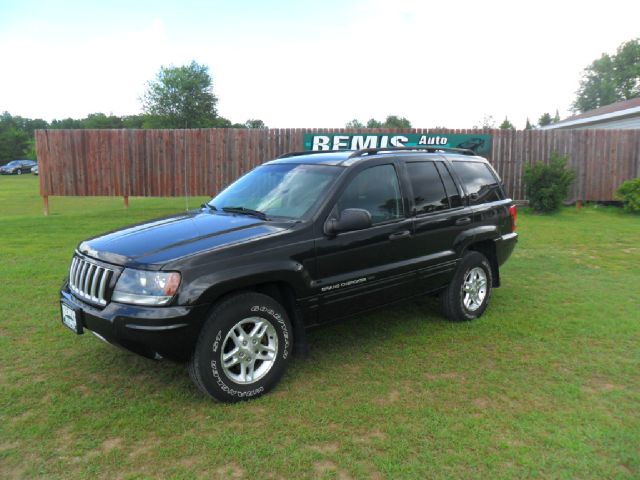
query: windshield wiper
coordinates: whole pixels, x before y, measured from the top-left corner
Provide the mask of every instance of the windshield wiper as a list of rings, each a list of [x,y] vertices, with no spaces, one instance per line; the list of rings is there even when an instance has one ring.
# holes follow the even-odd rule
[[[247,215],[251,215],[259,218],[263,220],[268,220],[266,213],[260,211],[247,208],[239,206],[228,206],[221,209],[226,212],[233,213],[237,213]]]
[[[201,206],[202,208],[206,208],[210,210],[217,211],[217,208],[215,206],[208,203],[202,203]]]

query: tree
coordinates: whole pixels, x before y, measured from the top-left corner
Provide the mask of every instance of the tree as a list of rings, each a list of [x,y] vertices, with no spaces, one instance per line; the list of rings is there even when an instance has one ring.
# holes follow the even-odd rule
[[[112,115],[108,116],[103,113],[92,113],[94,114],[89,114],[86,118],[82,120],[82,128],[91,129],[118,129],[123,127],[122,118]]]
[[[145,120],[145,115],[129,115],[122,117],[122,124],[123,128],[128,129],[143,129]]]
[[[365,128],[365,125],[357,119],[353,119],[345,124],[345,128],[350,129],[360,129]]]
[[[526,121],[525,130],[531,130],[533,128],[528,117],[527,117]]]
[[[552,118],[550,114],[549,113],[545,113],[538,119],[538,124],[540,127],[550,125],[552,122]]]
[[[558,109],[557,108],[554,117],[552,121],[552,123],[558,123],[560,120],[560,118]]]
[[[624,100],[634,98],[640,96],[640,39],[635,39],[620,45],[614,58],[614,79],[616,83],[616,89],[620,100]]]
[[[614,55],[604,53],[583,70],[582,76],[576,98],[571,107],[574,112],[584,112],[622,100],[626,100],[640,96],[640,39],[634,39],[620,45]]]
[[[495,127],[495,121],[491,115],[484,115],[480,125],[475,124],[472,128],[475,129],[494,129]]]
[[[395,128],[399,129],[406,128],[411,128],[411,122],[404,117],[399,117],[395,115],[388,115],[383,125],[384,128]]]
[[[82,128],[82,124],[81,120],[74,119],[70,118],[60,120],[54,119],[51,123],[50,128],[55,129],[78,129]]]
[[[249,119],[244,124],[246,128],[251,129],[265,129],[269,128],[265,125],[264,121],[257,119]]]
[[[370,119],[369,119],[366,125],[367,128],[382,128],[383,126],[382,122],[379,121],[373,118],[372,118]]]
[[[28,151],[29,147],[30,133],[25,130],[25,120],[21,117],[14,117],[6,111],[0,115],[0,164],[4,164],[8,161],[15,159],[23,158]]]
[[[515,130],[515,128],[513,124],[509,121],[507,117],[505,117],[505,120],[500,124],[499,128],[503,130]]]
[[[210,127],[215,125],[217,117],[216,107],[218,99],[213,93],[212,80],[207,67],[193,61],[188,65],[177,67],[161,67],[155,80],[148,82],[146,92],[142,98],[143,110],[149,116],[145,122],[145,127],[176,128],[197,128]]]

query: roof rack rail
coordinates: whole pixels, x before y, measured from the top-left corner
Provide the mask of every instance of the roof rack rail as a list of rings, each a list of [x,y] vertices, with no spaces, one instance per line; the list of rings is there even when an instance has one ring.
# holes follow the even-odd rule
[[[292,152],[288,152],[281,155],[276,158],[280,159],[292,157],[304,155],[318,154],[323,153],[328,153],[337,152],[335,151],[296,151]]]
[[[433,153],[441,151],[444,152],[450,152],[473,156],[477,155],[474,151],[467,149],[446,147],[430,146],[411,146],[407,147],[392,147],[370,148],[357,150],[348,157],[353,158],[368,155],[374,155],[380,152],[395,151],[425,151],[429,153]]]

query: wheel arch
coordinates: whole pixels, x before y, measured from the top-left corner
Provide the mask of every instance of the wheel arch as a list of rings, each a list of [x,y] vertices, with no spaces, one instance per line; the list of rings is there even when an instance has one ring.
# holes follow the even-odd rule
[[[492,287],[496,288],[500,286],[500,275],[495,243],[494,240],[486,239],[469,244],[466,249],[468,251],[475,251],[484,255],[489,261],[490,266],[493,279],[493,283]]]
[[[306,355],[308,352],[308,347],[306,339],[306,331],[302,314],[297,305],[296,298],[296,292],[293,286],[288,282],[282,279],[243,284],[241,285],[228,285],[225,289],[221,289],[216,292],[216,296],[212,298],[211,309],[231,296],[247,292],[254,292],[263,294],[273,299],[281,305],[285,310],[290,320],[293,330],[294,354]],[[205,325],[203,324],[200,329]]]

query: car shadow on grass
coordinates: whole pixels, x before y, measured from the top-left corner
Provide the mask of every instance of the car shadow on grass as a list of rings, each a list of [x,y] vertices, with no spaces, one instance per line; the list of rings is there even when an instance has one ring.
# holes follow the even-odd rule
[[[295,382],[312,370],[331,368],[338,358],[356,358],[371,354],[386,347],[381,342],[401,342],[417,334],[426,335],[431,331],[438,330],[450,325],[439,313],[437,297],[422,297],[412,301],[396,304],[311,329],[307,333],[310,352],[308,356],[294,355],[290,372],[282,382]],[[84,363],[95,387],[102,385],[110,389],[132,389],[142,395],[163,390],[179,391],[186,399],[198,404],[211,401],[199,392],[190,382],[186,368],[186,363],[164,358],[160,361],[146,358],[92,338],[97,344],[89,346],[90,352],[84,352]]]

